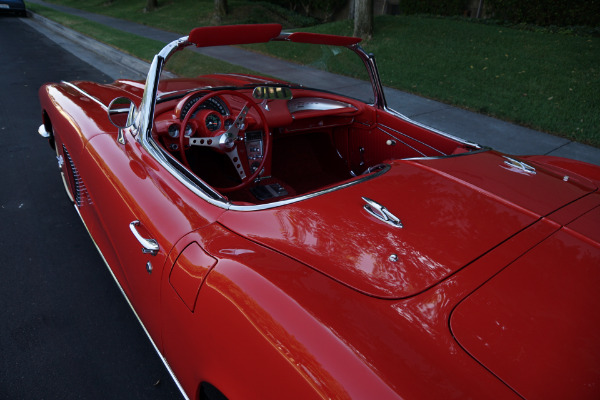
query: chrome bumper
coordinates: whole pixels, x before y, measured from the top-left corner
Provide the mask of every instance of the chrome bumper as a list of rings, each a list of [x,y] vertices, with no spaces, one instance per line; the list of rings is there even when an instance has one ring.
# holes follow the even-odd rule
[[[41,124],[38,129],[38,133],[43,137],[47,139],[51,138],[50,137],[50,133],[46,131],[44,124]]]

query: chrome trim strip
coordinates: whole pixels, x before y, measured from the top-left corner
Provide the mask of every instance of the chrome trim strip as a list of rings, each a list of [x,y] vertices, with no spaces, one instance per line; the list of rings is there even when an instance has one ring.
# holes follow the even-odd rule
[[[301,97],[299,98],[295,98],[288,101],[288,110],[292,113],[310,110],[323,111],[339,109],[346,108],[353,108],[354,110],[358,110],[353,105],[339,101],[335,100],[321,98],[315,97]]]
[[[229,208],[230,210],[241,211],[254,211],[268,209],[282,206],[290,204],[312,198],[335,191],[342,189],[370,180],[387,172],[392,167],[385,163],[385,168],[367,175],[362,176],[359,178],[330,188],[300,196],[267,204],[260,205],[244,206],[236,205],[232,204]]]
[[[383,128],[390,130],[397,134],[401,135],[425,146],[439,153],[444,156],[448,155],[443,152],[426,143],[406,134],[403,133],[395,129],[388,126],[382,124],[378,124],[376,128],[390,136],[424,156],[427,156],[425,154],[392,134],[384,130]]]
[[[123,296],[127,302],[142,328],[147,337],[172,378],[177,387],[180,391],[184,399],[189,400],[189,398],[166,360],[156,345],[134,308],[128,297],[114,274],[102,252],[92,236],[82,216],[79,211],[78,206],[73,205],[94,245],[98,251],[104,263],[114,280]]]
[[[490,151],[493,149],[487,147],[482,147],[475,150],[467,152],[442,156],[415,157],[405,158],[400,159],[403,161],[413,161],[432,160],[443,159],[447,158],[467,156],[469,155]]]
[[[108,106],[104,104],[99,100],[96,97],[92,96],[88,93],[69,82],[63,81],[60,82],[74,89],[98,104],[99,105],[105,110],[107,111],[108,110]]]
[[[399,112],[386,106],[384,110],[391,114],[409,123],[430,131],[452,140],[457,141],[464,145],[480,149],[485,148],[478,144],[458,137],[439,130],[430,126],[424,124],[414,120]]]

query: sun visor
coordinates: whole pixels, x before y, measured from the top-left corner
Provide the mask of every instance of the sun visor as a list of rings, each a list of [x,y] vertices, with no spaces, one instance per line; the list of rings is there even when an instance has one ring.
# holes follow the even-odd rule
[[[188,40],[193,43],[198,47],[220,46],[267,42],[276,37],[280,34],[282,27],[280,24],[268,24],[248,25],[217,26],[201,27],[193,29],[190,33]]]
[[[361,42],[362,38],[322,34],[313,33],[305,32],[296,32],[287,36],[286,40],[299,43],[320,44],[324,45],[343,46],[348,46],[356,44]]]

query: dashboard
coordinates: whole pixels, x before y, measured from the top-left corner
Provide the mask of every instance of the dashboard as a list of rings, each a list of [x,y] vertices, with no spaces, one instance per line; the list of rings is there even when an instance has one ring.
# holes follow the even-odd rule
[[[216,95],[205,100],[195,110],[182,134],[181,123],[195,104],[212,91],[195,91],[182,97],[162,102],[157,108],[157,116],[155,120],[155,133],[170,152],[179,151],[180,134],[186,137],[197,136],[210,136],[216,132],[229,129],[234,122],[237,115],[244,106],[243,102],[235,96],[221,95]],[[352,118],[337,118],[332,121],[324,121],[323,117],[341,115],[349,116],[358,114],[360,106],[339,100],[314,95],[316,91],[304,91],[303,96],[287,100],[275,100],[263,101],[260,105],[270,128],[278,128],[291,132],[306,129],[312,127],[321,127],[339,124],[347,124]],[[257,133],[260,129],[257,122],[261,119],[253,109],[248,114],[245,128],[249,134],[247,146],[248,154],[252,157],[261,157],[255,149],[261,142],[257,138]]]

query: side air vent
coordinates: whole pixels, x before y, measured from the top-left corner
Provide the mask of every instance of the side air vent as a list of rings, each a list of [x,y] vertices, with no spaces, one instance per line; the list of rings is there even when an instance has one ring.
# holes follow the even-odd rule
[[[74,185],[74,200],[77,206],[89,205],[93,204],[83,180],[70,155],[65,146],[63,144],[63,151],[66,157],[68,162],[68,166]]]

